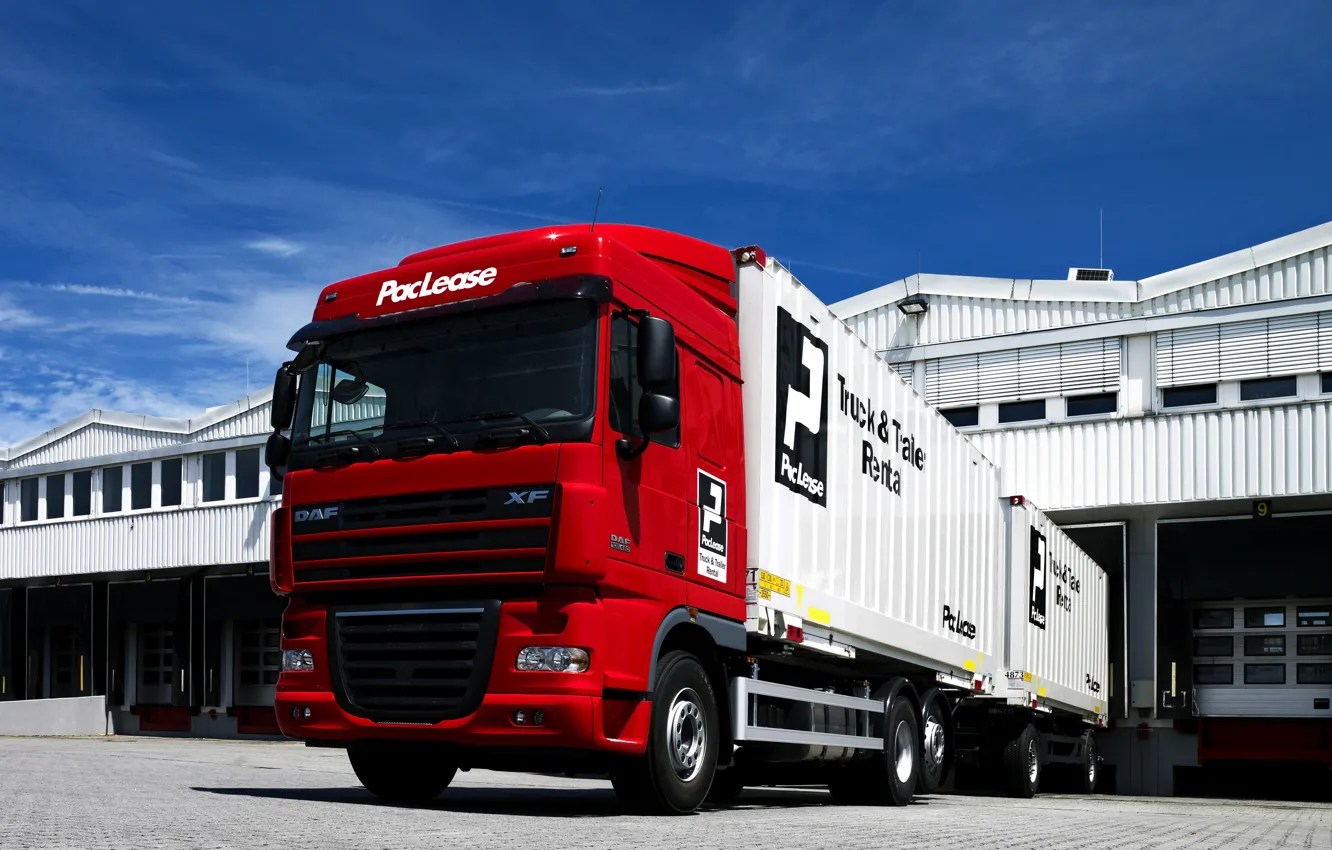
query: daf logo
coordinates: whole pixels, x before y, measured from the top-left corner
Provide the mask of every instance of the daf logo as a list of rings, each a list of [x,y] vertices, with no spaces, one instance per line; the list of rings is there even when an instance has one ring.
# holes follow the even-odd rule
[[[333,519],[337,517],[339,513],[339,506],[330,506],[322,508],[304,509],[294,511],[293,516],[293,522],[317,521]]]
[[[510,491],[508,499],[504,505],[513,505],[532,504],[540,500],[544,500],[548,499],[550,491],[546,489],[541,490],[523,491]]]

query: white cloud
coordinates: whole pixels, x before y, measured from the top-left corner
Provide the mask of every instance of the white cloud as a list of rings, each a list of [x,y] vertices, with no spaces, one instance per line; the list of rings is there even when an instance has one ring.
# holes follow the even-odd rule
[[[12,445],[42,433],[90,410],[99,409],[165,417],[188,418],[202,415],[205,407],[203,400],[211,395],[206,385],[189,385],[168,389],[149,383],[91,370],[45,370],[43,385],[38,389],[20,387],[0,381],[0,444]]]
[[[148,291],[125,288],[77,284],[54,284],[43,288],[56,292],[62,292],[88,296],[96,296],[162,303],[183,304],[203,304],[207,302],[180,296],[174,296]]]
[[[289,240],[278,237],[266,237],[247,243],[247,247],[258,252],[280,257],[292,257],[302,252],[304,247]]]
[[[0,332],[26,327],[37,326],[45,323],[45,319],[16,304],[9,295],[0,295]]]

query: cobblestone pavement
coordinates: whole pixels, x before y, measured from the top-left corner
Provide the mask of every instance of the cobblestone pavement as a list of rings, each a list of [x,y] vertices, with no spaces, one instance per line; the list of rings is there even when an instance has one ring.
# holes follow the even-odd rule
[[[556,848],[704,847],[829,848],[1096,848],[1332,848],[1332,805],[1315,804],[1050,796],[1030,800],[936,795],[903,810],[833,807],[825,793],[803,790],[750,790],[732,810],[709,810],[692,817],[655,819],[620,816],[607,782],[479,772],[464,773],[435,804],[418,808],[381,805],[358,785],[341,751],[307,749],[295,744],[137,738],[102,739],[0,739],[0,848],[23,848],[319,848]]]

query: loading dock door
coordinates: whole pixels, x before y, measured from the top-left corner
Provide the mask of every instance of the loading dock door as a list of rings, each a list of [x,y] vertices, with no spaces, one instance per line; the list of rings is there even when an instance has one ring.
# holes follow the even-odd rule
[[[1203,521],[1162,522],[1158,526],[1158,694],[1169,694],[1172,672],[1184,711],[1162,711],[1165,716],[1332,719],[1332,573],[1326,547],[1332,515],[1320,514],[1255,520],[1247,518]]]

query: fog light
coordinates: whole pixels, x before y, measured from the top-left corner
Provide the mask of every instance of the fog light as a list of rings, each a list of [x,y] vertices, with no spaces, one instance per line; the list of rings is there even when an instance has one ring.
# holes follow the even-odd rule
[[[310,706],[305,706],[302,711],[303,718],[307,720],[311,718],[312,712]]]
[[[544,713],[539,710],[533,711],[532,720],[533,724],[537,726],[542,726],[545,720]]]
[[[309,672],[315,669],[313,656],[309,649],[297,649],[293,650],[283,650],[282,667],[283,672]]]
[[[526,722],[526,712],[522,710],[519,710],[514,713],[513,718],[514,722],[518,725],[524,725]]]
[[[521,671],[538,671],[580,673],[588,669],[589,655],[586,650],[574,647],[526,647],[519,652],[516,661],[516,668]]]
[[[293,720],[300,720],[300,711],[298,707],[292,707],[291,713]]]

